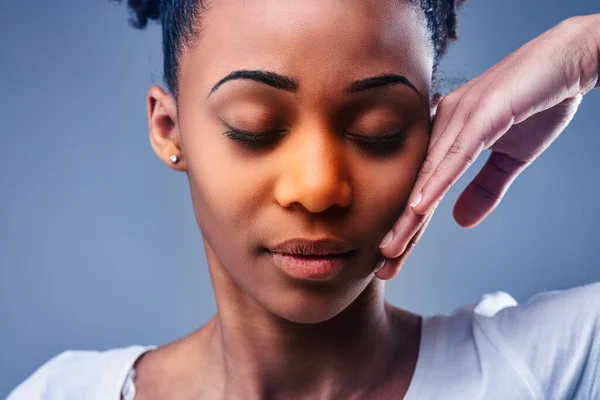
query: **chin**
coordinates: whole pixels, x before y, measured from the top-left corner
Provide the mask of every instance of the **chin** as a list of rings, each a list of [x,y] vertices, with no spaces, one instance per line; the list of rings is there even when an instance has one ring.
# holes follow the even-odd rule
[[[270,296],[263,304],[274,314],[288,321],[303,324],[315,324],[327,321],[335,317],[351,305],[360,295],[369,283],[370,279],[363,282],[358,282],[352,286],[341,289],[340,287],[310,285],[310,287],[298,287],[292,290],[286,288],[287,294],[284,296],[275,292],[275,296]]]

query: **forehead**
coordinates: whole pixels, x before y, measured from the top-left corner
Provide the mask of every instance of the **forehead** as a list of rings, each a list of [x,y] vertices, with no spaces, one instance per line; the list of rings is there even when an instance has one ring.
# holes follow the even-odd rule
[[[347,86],[347,82],[382,73],[399,73],[408,77],[422,93],[428,93],[433,62],[433,52],[428,38],[425,19],[415,7],[400,0],[214,0],[202,12],[198,39],[191,50],[185,52],[181,63],[182,85],[191,70],[195,81],[199,79],[204,93],[217,80],[236,69],[264,69],[292,76],[299,84],[299,92]]]

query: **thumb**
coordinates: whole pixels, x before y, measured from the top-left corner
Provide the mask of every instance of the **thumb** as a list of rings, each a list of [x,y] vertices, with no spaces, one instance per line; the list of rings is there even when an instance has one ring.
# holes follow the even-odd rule
[[[515,159],[503,153],[492,151],[487,161],[481,170],[460,195],[454,207],[453,215],[457,223],[461,226],[466,228],[470,228],[478,224],[495,209],[510,186],[515,179],[527,166],[527,162]]]

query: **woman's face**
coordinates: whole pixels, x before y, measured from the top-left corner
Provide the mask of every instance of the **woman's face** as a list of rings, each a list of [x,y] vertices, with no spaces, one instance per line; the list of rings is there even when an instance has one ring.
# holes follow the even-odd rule
[[[213,281],[216,273],[223,287],[215,287],[218,296],[245,298],[286,319],[298,322],[323,322],[344,310],[375,279],[373,270],[380,254],[378,245],[402,212],[426,153],[430,129],[429,95],[433,55],[427,37],[425,21],[416,9],[398,0],[217,0],[202,12],[198,40],[182,55],[179,80],[179,98],[170,138],[180,147],[183,163],[190,181],[194,211],[201,230]],[[277,266],[267,249],[289,239],[312,239],[333,238],[345,242],[354,252],[335,276],[322,280],[295,279]],[[280,131],[262,144],[236,141],[224,134],[230,127],[252,134]],[[252,74],[257,79],[230,79],[215,87],[220,80],[236,70],[264,71]],[[401,133],[406,139],[377,146],[361,141]],[[156,152],[167,162],[173,148],[155,146]],[[389,79],[355,82],[387,74]]]

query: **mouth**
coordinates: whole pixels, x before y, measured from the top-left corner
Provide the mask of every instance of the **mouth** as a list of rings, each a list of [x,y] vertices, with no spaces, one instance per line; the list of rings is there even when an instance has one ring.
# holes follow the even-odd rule
[[[293,278],[301,280],[325,280],[330,279],[340,273],[344,266],[357,250],[352,249],[347,242],[333,237],[327,237],[316,240],[301,238],[287,240],[277,245],[269,247],[265,249],[271,257],[273,261],[284,273]]]
[[[330,279],[339,274],[352,256],[354,251],[339,254],[317,255],[311,254],[307,255],[303,254],[295,254],[281,253],[268,251],[273,261],[284,273],[293,278],[300,280],[325,280]]]

